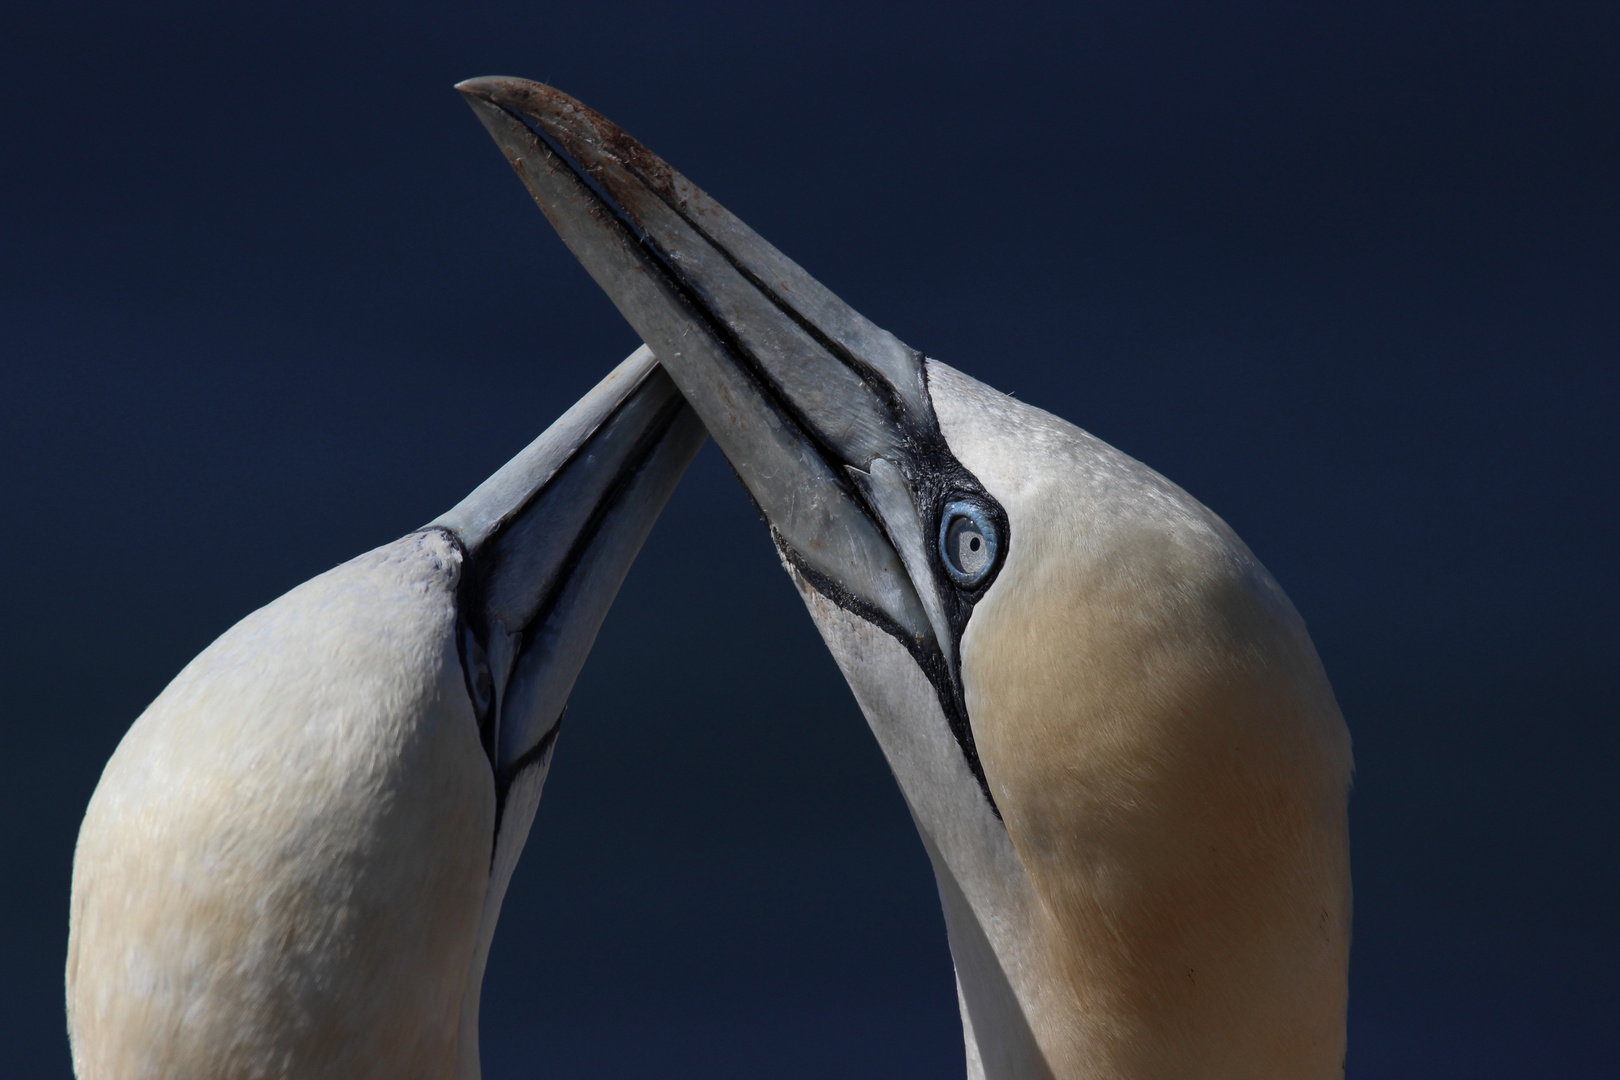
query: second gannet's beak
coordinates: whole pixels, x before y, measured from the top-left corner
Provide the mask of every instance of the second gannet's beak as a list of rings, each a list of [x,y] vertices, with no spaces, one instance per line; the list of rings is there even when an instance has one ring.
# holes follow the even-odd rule
[[[685,178],[602,116],[553,88],[517,78],[482,78],[458,86],[560,235],[655,354],[712,434],[768,522],[781,554],[814,589],[883,628],[904,644],[932,683],[970,766],[989,798],[962,695],[958,641],[974,604],[989,589],[1006,554],[1006,513],[947,446],[930,400],[924,356],[854,311]],[[959,533],[974,536],[972,575],[946,564],[938,552]]]
[[[442,528],[454,534],[467,554],[460,599],[459,647],[499,797],[533,757],[549,746],[573,685],[619,587],[664,504],[705,437],[702,428],[649,350],[644,346],[632,354],[525,449],[427,528]]]

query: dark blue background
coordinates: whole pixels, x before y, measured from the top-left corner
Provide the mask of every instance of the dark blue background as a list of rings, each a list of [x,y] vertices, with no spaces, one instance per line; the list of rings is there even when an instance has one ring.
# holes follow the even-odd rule
[[[121,732],[184,662],[235,620],[307,577],[432,518],[527,441],[637,342],[535,210],[450,84],[495,72],[550,80],[622,123],[879,324],[981,379],[1071,419],[1163,471],[1226,517],[1268,564],[1308,619],[1356,738],[1356,919],[1348,1074],[1358,1077],[1613,1077],[1620,1061],[1615,586],[1617,365],[1620,325],[1620,9],[1612,4],[1401,3],[1231,4],[741,4],[684,11],[647,4],[8,6],[0,39],[0,494],[8,526],[0,668],[5,747],[0,784],[0,1061],[7,1076],[67,1074],[60,991],[72,840],[85,803]],[[509,897],[484,995],[487,1077],[959,1077],[962,1052],[948,955],[926,860],[875,746],[723,461],[705,449],[635,566],[579,685],[530,848]]]

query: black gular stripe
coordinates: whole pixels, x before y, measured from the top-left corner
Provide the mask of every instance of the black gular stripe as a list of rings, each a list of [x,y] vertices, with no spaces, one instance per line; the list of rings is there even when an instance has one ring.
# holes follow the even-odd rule
[[[934,417],[914,418],[885,377],[822,331],[745,266],[696,221],[628,162],[619,162],[788,318],[880,395],[891,420],[904,437],[905,456],[895,464],[904,474],[925,529],[923,540],[938,579],[942,580],[939,553],[928,535],[948,500],[967,496],[987,507],[1001,532],[1003,554],[1010,543],[1005,513],[973,475],[951,454]],[[649,255],[674,299],[742,367],[759,389],[766,404],[822,458],[845,495],[862,508],[893,549],[899,549],[863,492],[846,477],[847,464],[735,332],[709,308],[675,261],[563,145],[521,113],[491,101],[518,123],[612,214],[612,224]],[[999,571],[999,565],[978,588],[968,593],[951,586],[942,589],[945,610],[954,639],[950,664],[938,648],[924,648],[888,616],[816,570],[778,534],[756,502],[779,550],[812,587],[841,607],[878,626],[904,646],[934,686],[950,730],[993,812],[1001,818],[982,766],[963,697],[960,673],[960,637],[974,606]],[[926,392],[927,372],[925,359],[917,353]],[[933,582],[913,583],[918,589],[933,588]]]
[[[935,689],[941,709],[967,763],[996,817],[1000,820],[1001,814],[988,785],[957,683],[950,676],[943,653],[936,648],[925,648],[885,613],[845,589],[835,580],[817,571],[772,528],[772,538],[783,557],[810,586],[840,607],[864,619],[890,635],[904,646]]]
[[[504,810],[511,787],[519,777],[532,768],[543,767],[548,764],[567,710],[565,705],[563,711],[548,732],[505,770],[496,770],[495,777],[496,812],[491,851],[492,867],[498,850],[500,832],[504,817]]]
[[[949,671],[943,654],[938,648],[927,648],[883,611],[851,592],[837,581],[814,568],[772,525],[768,516],[743,486],[784,561],[789,564],[792,573],[839,607],[874,625],[901,644],[923,672],[935,690],[941,710],[965,760],[992,811],[999,821],[1002,816],[990,790],[969,721],[960,681],[960,635],[974,604],[990,583],[985,583],[971,594],[960,614],[953,610],[949,614],[955,636],[956,672]]]

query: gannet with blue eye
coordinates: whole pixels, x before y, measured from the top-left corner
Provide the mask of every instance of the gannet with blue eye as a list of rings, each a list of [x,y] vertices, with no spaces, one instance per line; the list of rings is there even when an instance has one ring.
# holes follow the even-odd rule
[[[74,1068],[81,1080],[216,1080],[269,1077],[475,1080],[479,1073],[477,1023],[482,975],[504,894],[535,814],[567,696],[619,586],[661,508],[704,437],[702,425],[642,347],[517,457],[436,522],[310,580],[234,625],[189,664],[134,723],[105,769],[81,827],[74,863],[66,989]]]
[[[889,760],[934,866],[955,966],[971,1078],[1325,1078],[1342,1076],[1350,907],[1345,803],[1352,762],[1346,728],[1302,621],[1275,582],[1225,522],[1166,479],[1074,426],[926,357],[874,326],[622,130],[558,90],[521,80],[490,77],[460,87],[559,233],[653,351],[704,421],[768,523],[781,556]]]

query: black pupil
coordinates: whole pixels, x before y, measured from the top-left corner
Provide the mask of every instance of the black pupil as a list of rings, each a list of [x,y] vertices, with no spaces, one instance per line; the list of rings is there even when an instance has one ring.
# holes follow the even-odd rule
[[[942,540],[942,554],[955,572],[963,576],[965,584],[982,576],[987,569],[992,553],[993,534],[984,529],[973,517],[965,514],[954,514]]]

